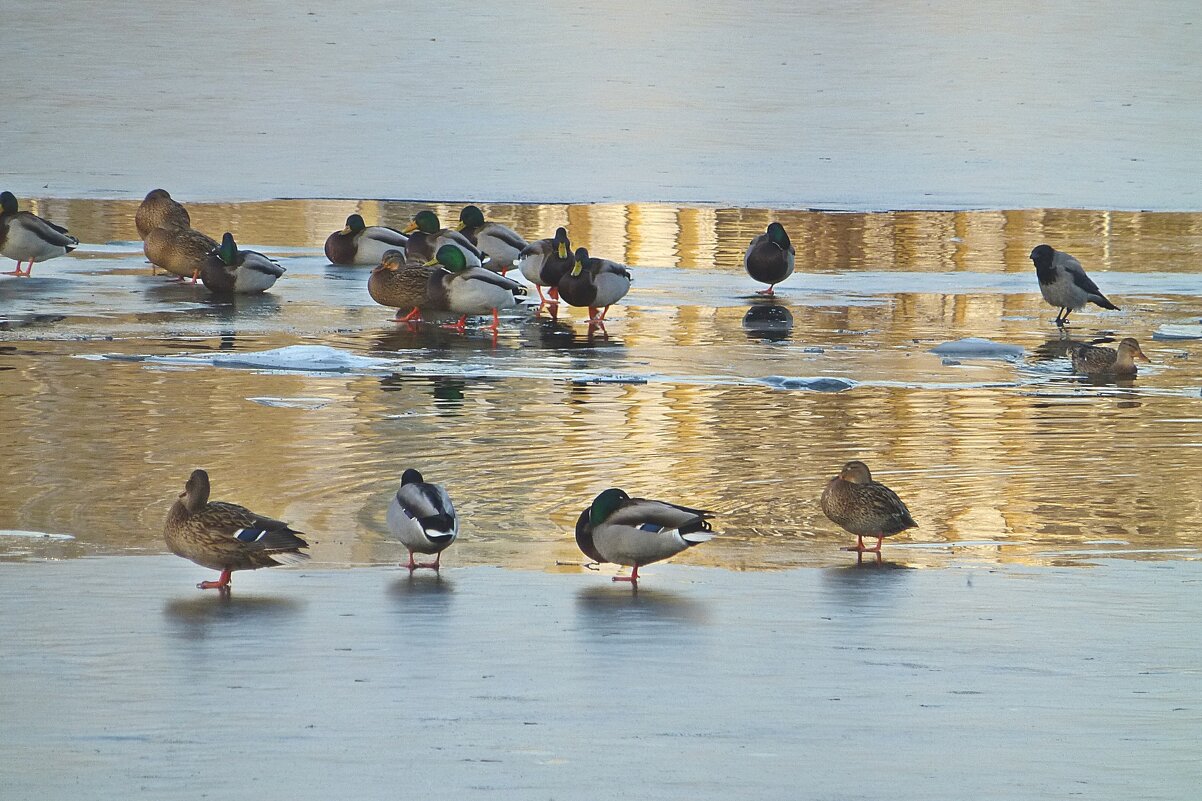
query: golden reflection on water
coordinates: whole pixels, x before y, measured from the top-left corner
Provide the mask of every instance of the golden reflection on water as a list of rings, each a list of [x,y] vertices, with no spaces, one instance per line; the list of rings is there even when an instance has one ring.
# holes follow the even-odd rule
[[[1191,272],[1197,270],[1197,256],[1202,247],[1202,214],[1185,212],[1086,211],[1078,210],[835,212],[760,209],[682,208],[660,204],[594,204],[580,205],[480,204],[488,219],[506,223],[531,240],[552,235],[556,227],[566,225],[575,245],[588,247],[592,253],[633,265],[741,271],[745,244],[775,219],[785,226],[808,272],[866,269],[923,271],[1030,272],[1029,252],[1035,243],[1048,242],[1073,254],[1090,269],[1126,271]],[[218,238],[225,230],[235,231],[238,241],[264,246],[317,248],[355,212],[369,223],[402,228],[419,209],[432,208],[446,227],[455,225],[463,204],[309,199],[230,203],[187,203],[195,227]],[[82,242],[137,241],[133,219],[139,200],[22,200],[22,206],[67,226]]]
[[[1202,467],[1202,376],[1194,343],[1145,343],[1156,363],[1126,386],[1087,387],[1052,366],[1059,340],[1036,293],[943,293],[929,286],[852,303],[804,304],[797,290],[779,304],[794,326],[777,343],[745,331],[748,304],[643,306],[633,293],[604,340],[588,341],[570,318],[556,326],[534,321],[507,326],[495,349],[484,339],[393,326],[371,306],[348,307],[340,288],[361,283],[333,281],[314,302],[269,295],[275,328],[258,328],[260,308],[171,308],[150,289],[112,289],[134,297],[135,310],[68,320],[55,333],[119,331],[137,319],[138,335],[80,342],[16,332],[0,351],[0,429],[5,435],[0,528],[74,534],[68,543],[0,537],[0,556],[74,556],[122,550],[161,551],[162,518],[192,467],[209,469],[216,496],[292,521],[311,534],[318,561],[352,564],[400,561],[399,547],[384,535],[384,509],[402,471],[411,465],[448,486],[463,518],[463,536],[446,563],[549,567],[557,560],[580,561],[571,533],[576,516],[598,491],[610,485],[716,510],[723,537],[680,557],[687,562],[747,569],[845,562],[848,538],[825,519],[816,503],[824,482],[848,459],[862,458],[906,500],[922,528],[886,546],[887,559],[920,566],[958,559],[1053,564],[1074,553],[1183,550],[1193,557],[1202,509],[1195,478]],[[1050,211],[854,214],[650,206],[492,206],[485,213],[525,232],[547,232],[565,223],[580,244],[636,264],[722,272],[741,271],[742,246],[772,218],[786,220],[806,270],[1030,272],[1030,243],[1054,240],[1098,268],[1134,272],[1191,272],[1201,252],[1198,215]],[[313,249],[352,212],[399,227],[423,204],[276,200],[269,203],[191,205],[195,225],[211,232],[234,228],[242,242]],[[227,349],[258,351],[300,342],[404,359],[422,370],[324,376],[78,359],[76,354],[140,356]],[[90,241],[128,241],[136,202],[54,201],[33,208]],[[1084,319],[1077,332],[1089,337],[1102,320],[1121,321],[1147,342],[1158,322],[1202,314],[1195,294],[1144,298],[1127,317]],[[978,361],[951,368],[926,351],[931,343],[964,336],[983,336],[1027,348],[1026,362]],[[661,374],[646,384],[600,384],[490,372],[487,365]],[[783,391],[749,381],[776,375],[841,375],[866,384],[840,393]],[[171,333],[199,319],[225,335]],[[432,204],[444,221],[456,219],[459,206]],[[116,257],[133,270],[140,256]],[[70,314],[70,297],[52,308]]]

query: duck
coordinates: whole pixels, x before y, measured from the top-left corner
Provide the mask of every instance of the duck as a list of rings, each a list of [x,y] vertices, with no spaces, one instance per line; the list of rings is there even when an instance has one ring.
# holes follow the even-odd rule
[[[906,506],[895,492],[883,484],[873,480],[869,469],[863,461],[854,460],[846,463],[839,474],[827,482],[820,499],[820,505],[824,513],[830,520],[857,537],[857,546],[849,549],[862,553],[867,551],[879,554],[884,538],[918,526]],[[877,537],[876,548],[867,548],[862,541],[865,536]]]
[[[207,289],[216,294],[254,294],[261,293],[272,287],[276,281],[286,270],[279,263],[256,251],[239,250],[231,232],[225,232],[219,247],[209,255],[201,270],[201,279]]]
[[[164,531],[165,543],[173,553],[208,568],[221,571],[219,580],[199,582],[198,588],[228,591],[232,571],[257,569],[304,562],[310,556],[301,550],[308,547],[304,533],[292,529],[284,522],[259,515],[239,505],[222,502],[210,502],[210,479],[205,469],[195,469],[167,515]]]
[[[26,211],[19,211],[17,197],[9,191],[0,192],[0,255],[17,261],[16,269],[3,274],[27,277],[31,276],[32,264],[65,255],[78,247],[80,241],[64,228]],[[27,270],[21,271],[21,262],[28,262]]]
[[[1046,302],[1059,310],[1054,322],[1059,326],[1066,325],[1069,313],[1092,303],[1110,311],[1120,309],[1103,295],[1096,284],[1086,273],[1079,261],[1068,253],[1057,251],[1048,244],[1040,244],[1031,251],[1030,258],[1034,263],[1041,293]]]
[[[197,282],[211,253],[219,247],[218,243],[210,237],[190,227],[184,227],[168,224],[156,228],[150,232],[144,243],[144,251],[146,258],[152,263],[152,272],[154,266],[161,267],[181,280],[191,277],[193,284]]]
[[[135,225],[140,238],[143,242],[155,228],[166,225],[182,227],[190,227],[191,223],[189,214],[185,207],[173,199],[167,191],[161,188],[155,188],[147,194],[137,210],[135,217]]]
[[[428,267],[410,263],[402,250],[392,249],[384,253],[379,264],[372,271],[368,280],[368,292],[372,299],[380,305],[398,309],[394,322],[419,322],[421,318],[421,307],[428,303],[427,288],[432,271]],[[410,309],[405,316],[401,316],[401,311]]]
[[[575,260],[566,229],[559,226],[553,237],[541,239],[529,244],[520,254],[516,265],[523,276],[536,287],[540,300],[540,306],[547,304],[547,298],[543,296],[542,287],[548,287],[548,294],[553,302],[558,299],[559,292],[558,285],[563,276],[572,269]]]
[[[403,471],[400,487],[393,497],[386,514],[388,529],[407,549],[409,554],[408,569],[428,568],[438,571],[442,552],[454,542],[458,535],[458,518],[448,493],[442,485],[426,482],[418,470],[410,468]],[[414,553],[435,554],[434,562],[421,564],[415,562]]]
[[[1146,362],[1152,361],[1143,353],[1138,341],[1134,338],[1128,337],[1121,340],[1115,349],[1074,342],[1068,348],[1074,371],[1079,374],[1090,376],[1134,376],[1137,372],[1136,359]]]
[[[663,501],[633,498],[620,488],[609,488],[600,493],[578,518],[575,531],[576,541],[582,552],[594,562],[625,565],[633,568],[629,576],[614,577],[613,581],[637,583],[639,567],[669,558],[693,546],[712,539],[714,535],[709,519],[714,516],[714,512],[681,506]]]
[[[778,222],[771,222],[764,233],[758,235],[751,240],[745,253],[744,262],[745,269],[749,276],[758,282],[769,284],[768,289],[758,291],[757,294],[770,296],[774,295],[774,286],[786,280],[794,271],[795,259],[795,250],[784,227]]]
[[[586,248],[581,247],[575,251],[573,264],[570,270],[563,275],[558,284],[559,298],[574,307],[589,307],[589,323],[603,323],[610,306],[617,302],[627,294],[633,281],[627,266],[609,260],[591,257]],[[596,311],[602,309],[599,317]]]
[[[422,210],[416,214],[402,232],[410,237],[405,249],[407,257],[412,261],[424,263],[436,258],[437,251],[444,245],[454,245],[463,251],[469,267],[481,267],[486,256],[460,232],[442,228],[437,216],[432,210]]]
[[[386,251],[394,249],[404,250],[409,238],[401,232],[386,226],[366,226],[363,217],[356,213],[348,216],[344,228],[330,234],[325,242],[324,251],[326,256],[332,264],[348,266],[355,265],[378,265]]]
[[[529,243],[514,230],[502,224],[494,222],[487,222],[481,209],[474,205],[468,205],[461,210],[457,230],[461,233],[484,254],[489,257],[488,268],[505,275],[515,264]]]
[[[435,258],[426,263],[425,267],[442,266],[430,274],[427,286],[427,308],[445,310],[462,315],[453,327],[460,331],[464,330],[467,316],[492,313],[493,321],[490,329],[495,335],[499,325],[498,309],[516,306],[515,295],[525,295],[526,291],[522,284],[492,272],[480,266],[469,266],[466,255],[459,246],[444,243],[438,250]]]

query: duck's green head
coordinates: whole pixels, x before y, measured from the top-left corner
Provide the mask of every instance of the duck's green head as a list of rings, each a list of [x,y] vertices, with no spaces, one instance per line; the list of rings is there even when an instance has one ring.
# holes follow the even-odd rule
[[[236,260],[238,251],[234,238],[230,232],[225,232],[221,244],[218,249],[218,255],[222,262],[227,265],[233,265]]]
[[[590,514],[590,521],[593,526],[600,525],[630,497],[622,489],[610,488],[599,494],[592,503]]]
[[[575,262],[572,267],[571,276],[578,277],[582,272],[584,266],[590,257],[586,248],[582,247],[575,250],[574,256]]]
[[[10,191],[5,191],[0,194],[0,211],[6,214],[15,214],[18,210],[18,205],[17,198]]]
[[[454,245],[447,244],[440,247],[433,259],[425,264],[428,268],[439,264],[450,273],[459,273],[468,268],[465,254],[460,248]]]
[[[556,256],[562,260],[566,260],[570,253],[570,243],[566,229],[563,226],[556,229],[553,241],[555,248]]]
[[[774,222],[768,226],[767,231],[769,240],[783,249],[788,249],[791,245],[789,237],[783,226],[780,223]]]
[[[407,234],[416,231],[420,231],[426,234],[434,234],[441,230],[441,225],[436,214],[430,210],[424,210],[416,214],[413,219],[406,227],[403,232]]]
[[[344,228],[341,232],[343,235],[347,235],[359,232],[365,230],[366,226],[363,217],[357,213],[349,216],[346,220],[346,224]]]
[[[462,231],[466,228],[474,227],[484,225],[485,219],[482,210],[474,205],[468,205],[461,210],[459,218],[460,222],[456,230]]]

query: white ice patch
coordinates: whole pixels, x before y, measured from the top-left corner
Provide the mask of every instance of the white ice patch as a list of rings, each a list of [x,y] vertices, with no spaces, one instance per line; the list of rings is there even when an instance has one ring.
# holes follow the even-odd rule
[[[0,537],[28,538],[32,539],[67,540],[74,540],[75,536],[64,534],[54,534],[42,532],[19,530],[0,530]]]
[[[824,392],[838,392],[850,389],[857,386],[857,382],[850,379],[835,377],[792,377],[773,375],[760,379],[761,382],[778,389],[795,390],[806,390]]]
[[[1153,340],[1187,340],[1202,339],[1202,325],[1184,325],[1166,324],[1161,326],[1153,333]]]
[[[332,399],[312,397],[295,397],[291,398],[279,397],[250,397],[246,400],[265,406],[281,408],[293,408],[309,410],[315,410],[323,408],[333,402]]]
[[[932,348],[931,352],[939,356],[970,358],[1008,359],[1021,357],[1024,351],[1022,347],[993,341],[986,338],[970,337],[941,344]]]
[[[115,354],[103,356],[105,360],[124,361],[134,361],[157,365],[192,366],[208,366],[232,368],[319,373],[350,373],[399,369],[400,360],[360,356],[325,345],[295,345],[259,352],[233,352],[184,354],[175,356],[155,356],[133,357]]]

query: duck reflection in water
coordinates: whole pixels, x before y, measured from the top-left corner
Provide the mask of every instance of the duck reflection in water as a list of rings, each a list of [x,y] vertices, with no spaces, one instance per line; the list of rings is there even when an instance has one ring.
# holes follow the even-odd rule
[[[756,303],[749,307],[742,320],[742,327],[748,338],[754,341],[785,341],[791,338],[794,322],[793,315],[787,306],[770,300],[765,302]]]

